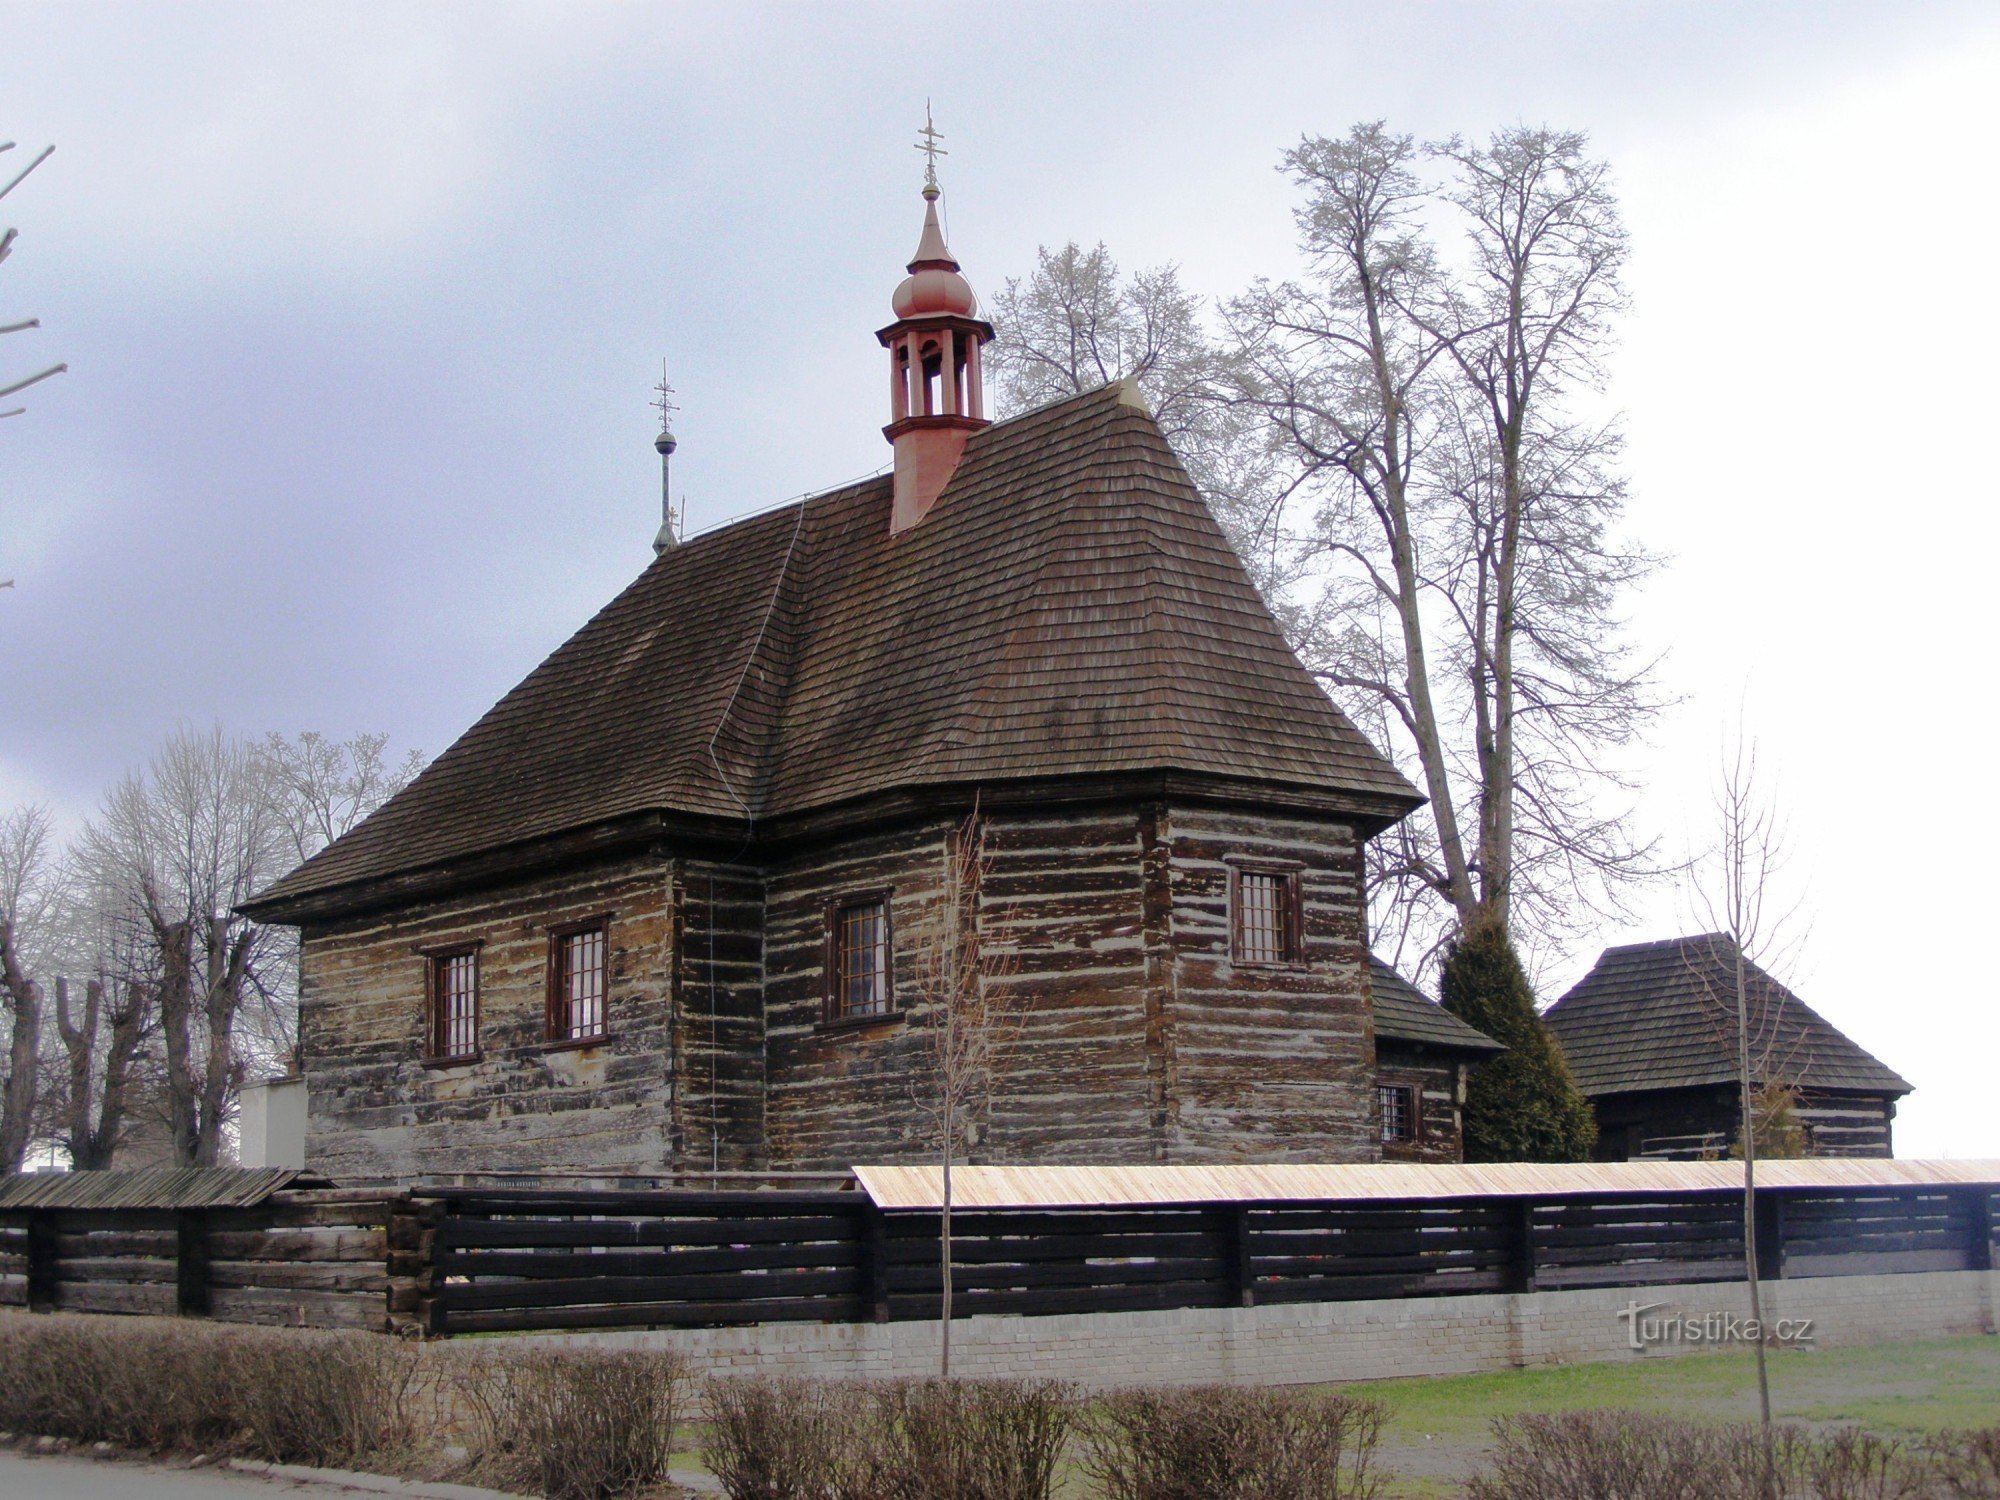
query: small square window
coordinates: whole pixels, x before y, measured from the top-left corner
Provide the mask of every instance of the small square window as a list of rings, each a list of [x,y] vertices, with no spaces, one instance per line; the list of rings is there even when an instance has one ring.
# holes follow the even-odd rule
[[[1302,962],[1300,891],[1298,871],[1232,867],[1233,902],[1232,945],[1234,961],[1244,964],[1278,966]]]
[[[1381,1138],[1384,1143],[1410,1142],[1416,1138],[1417,1124],[1416,1091],[1411,1086],[1383,1085],[1379,1087],[1381,1115]]]
[[[430,1057],[442,1060],[471,1057],[478,1052],[478,949],[465,949],[429,955],[429,968],[427,1046]]]
[[[839,905],[830,912],[827,1019],[831,1021],[889,1015],[893,1009],[889,910],[886,896],[876,896]]]
[[[574,1041],[602,1037],[606,1031],[608,924],[601,920],[557,930],[552,934],[547,1035],[553,1041]]]

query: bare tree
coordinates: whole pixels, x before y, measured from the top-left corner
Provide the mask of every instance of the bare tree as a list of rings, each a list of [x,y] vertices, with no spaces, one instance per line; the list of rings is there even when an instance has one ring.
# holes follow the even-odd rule
[[[1278,464],[1258,416],[1231,401],[1230,355],[1210,324],[1205,300],[1182,287],[1177,268],[1167,265],[1124,274],[1102,242],[1087,251],[1073,240],[1058,249],[1038,248],[1036,268],[1025,278],[1010,278],[991,304],[996,338],[987,355],[997,410],[1008,415],[1126,378],[1137,381],[1157,424],[1227,533],[1257,584],[1275,608],[1285,608],[1296,549],[1278,530]]]
[[[1774,1007],[1757,1004],[1753,991],[1757,971],[1770,959],[1787,916],[1771,905],[1774,881],[1785,860],[1783,828],[1758,777],[1755,750],[1739,743],[1726,757],[1715,795],[1715,845],[1688,886],[1691,901],[1710,929],[1724,939],[1726,972],[1718,977],[1711,962],[1697,968],[1703,984],[1720,991],[1717,997],[1733,1023],[1739,1091],[1739,1143],[1743,1166],[1742,1214],[1745,1273],[1757,1335],[1755,1352],[1764,1450],[1764,1494],[1775,1496],[1775,1460],[1756,1227],[1757,1095],[1756,1054],[1775,1045]]]
[[[8,1072],[0,1097],[0,1172],[20,1172],[34,1128],[40,1075],[40,1034],[43,1006],[42,988],[34,976],[46,939],[46,929],[58,891],[51,867],[51,820],[46,808],[31,806],[14,811],[0,821],[0,989],[4,989],[10,1026]]]
[[[985,845],[985,825],[976,807],[946,840],[938,886],[916,931],[913,955],[928,1068],[912,1085],[920,1106],[932,1122],[941,1168],[941,1378],[949,1379],[952,1306],[952,1165],[960,1149],[971,1150],[990,1118],[992,1097],[1009,1048],[1017,1037],[1030,1000],[1023,987],[997,983],[1014,968],[1011,956],[987,946],[981,898],[991,861]]]
[[[74,1171],[110,1168],[124,1134],[138,1072],[141,1047],[151,1034],[151,989],[139,979],[94,976],[84,981],[82,1009],[71,1012],[69,978],[59,976],[54,984],[56,1021],[65,1056],[61,1087],[55,1094],[58,1134]]]
[[[1615,901],[1624,881],[1653,867],[1618,815],[1600,809],[1614,783],[1605,753],[1631,740],[1656,708],[1618,636],[1617,600],[1651,560],[1613,540],[1622,502],[1616,424],[1585,419],[1622,300],[1625,240],[1606,172],[1577,135],[1516,127],[1477,147],[1454,140],[1429,149],[1376,123],[1299,143],[1282,163],[1305,196],[1296,214],[1309,274],[1291,283],[1259,282],[1226,308],[1239,348],[1239,401],[1262,412],[1291,458],[1284,503],[1300,513],[1315,571],[1294,644],[1360,723],[1382,725],[1429,799],[1426,817],[1375,847],[1370,877],[1381,927],[1454,927],[1484,905],[1532,937],[1559,937]],[[1448,216],[1465,227],[1463,262],[1441,255],[1430,226]]]
[[[57,363],[37,373],[0,386],[0,399],[11,396],[67,370],[66,364]],[[0,187],[0,198],[5,198],[51,155],[54,149],[53,145],[46,147]],[[12,252],[19,231],[9,227],[0,236],[0,261],[4,261]],[[38,319],[30,318],[0,326],[0,336],[40,327]],[[0,154],[14,150],[16,143],[9,141],[0,144]],[[0,411],[0,417],[19,415],[24,408]]]
[[[237,1024],[251,998],[267,993],[263,960],[271,944],[264,930],[236,913],[236,907],[289,866],[286,829],[275,813],[262,760],[254,751],[217,730],[178,730],[162,745],[145,772],[130,775],[106,798],[101,814],[84,833],[85,858],[100,898],[132,925],[141,971],[122,978],[152,986],[161,1031],[175,1160],[187,1165],[212,1166],[220,1161],[226,1125],[245,1071],[236,1043]]]
[[[287,839],[289,857],[300,864],[342,836],[410,782],[423,767],[423,756],[413,749],[394,766],[385,759],[388,735],[363,733],[341,742],[313,730],[290,738],[270,733],[256,750],[266,775],[275,813]]]

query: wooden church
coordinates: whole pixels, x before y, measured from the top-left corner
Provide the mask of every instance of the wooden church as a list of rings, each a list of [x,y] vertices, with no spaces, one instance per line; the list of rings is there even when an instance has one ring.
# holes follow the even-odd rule
[[[664,531],[650,566],[384,808],[248,905],[252,915],[302,930],[301,1052],[309,1100],[307,1164],[342,1181],[555,1171],[596,1176],[819,1170],[933,1154],[915,1086],[923,1049],[909,932],[940,886],[947,841],[976,804],[990,861],[976,920],[1026,1002],[1021,1031],[975,1127],[975,1155],[993,1161],[1168,1163],[1456,1159],[1465,1068],[1493,1045],[1405,986],[1377,1004],[1362,895],[1363,844],[1422,800],[1305,672],[1130,382],[992,424],[985,415],[980,351],[993,336],[940,233],[932,178],[918,247],[884,330],[893,471],[678,543]]]

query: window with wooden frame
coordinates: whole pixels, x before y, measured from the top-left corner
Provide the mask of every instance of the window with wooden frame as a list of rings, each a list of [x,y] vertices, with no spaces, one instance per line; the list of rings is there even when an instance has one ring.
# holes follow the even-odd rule
[[[584,1041],[603,1037],[607,1031],[608,973],[608,918],[600,917],[552,929],[548,970],[547,1037],[553,1042]]]
[[[1384,1144],[1413,1142],[1418,1136],[1418,1092],[1413,1086],[1384,1084],[1379,1086],[1381,1117],[1381,1139]]]
[[[1299,869],[1245,864],[1230,865],[1232,958],[1239,964],[1267,966],[1296,966],[1303,962],[1301,883]]]
[[[479,947],[475,944],[451,949],[434,950],[426,954],[427,978],[426,1001],[426,1056],[431,1061],[451,1061],[477,1057],[479,1050]]]
[[[833,1023],[888,1016],[894,1012],[890,910],[888,892],[875,892],[847,899],[829,908],[827,919],[825,1021]]]

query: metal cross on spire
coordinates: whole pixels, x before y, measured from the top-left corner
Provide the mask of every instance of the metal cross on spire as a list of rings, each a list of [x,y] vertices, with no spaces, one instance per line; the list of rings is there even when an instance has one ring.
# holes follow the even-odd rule
[[[668,433],[671,429],[671,415],[681,409],[673,399],[675,392],[668,378],[667,362],[663,358],[661,380],[655,388],[656,398],[651,404],[660,412],[662,433]]]
[[[926,124],[918,133],[922,139],[915,144],[915,148],[925,153],[927,158],[925,181],[926,190],[937,192],[939,187],[935,169],[937,157],[950,155],[948,151],[937,144],[943,138],[942,133],[935,130],[931,110],[931,100],[926,99]]]

